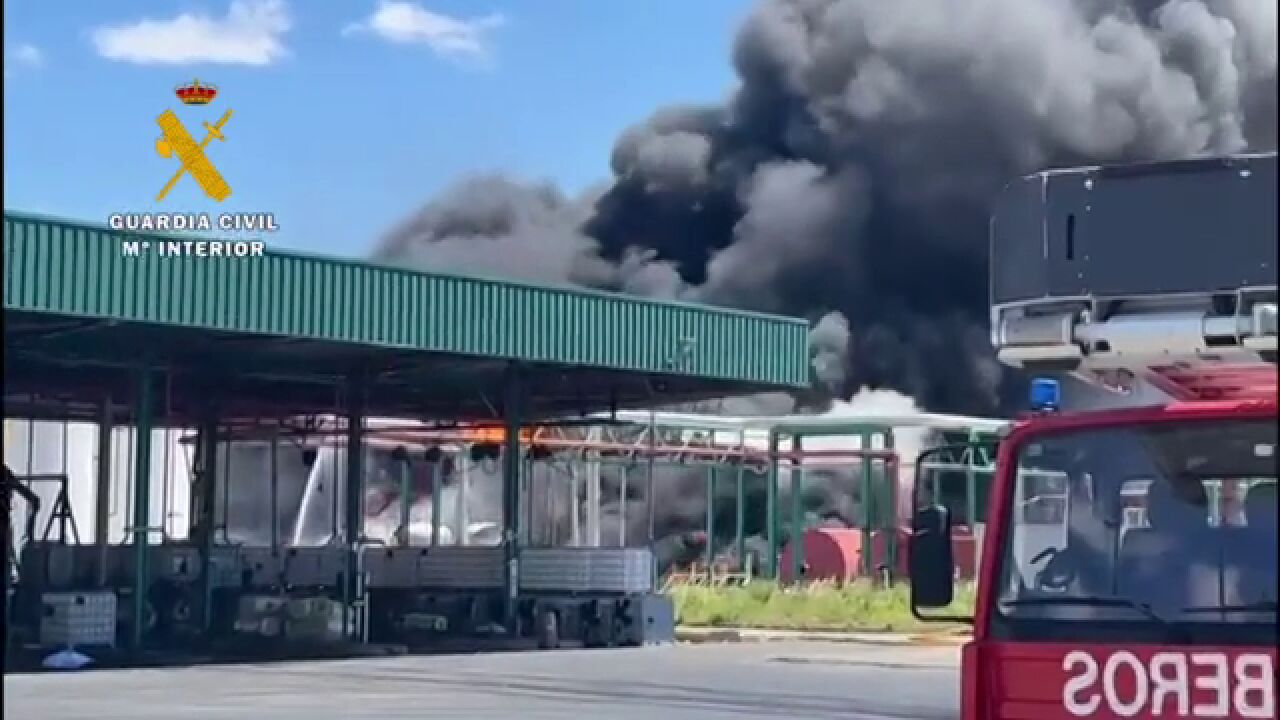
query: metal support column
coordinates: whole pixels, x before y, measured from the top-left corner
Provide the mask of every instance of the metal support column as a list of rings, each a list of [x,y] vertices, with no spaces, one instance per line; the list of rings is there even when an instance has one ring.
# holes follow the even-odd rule
[[[805,471],[802,459],[798,456],[792,458],[791,467],[791,520],[790,524],[791,574],[792,583],[798,583],[802,581],[803,568],[805,561],[804,545],[805,521],[803,499],[805,480]],[[792,451],[798,455],[802,450],[802,436],[797,435],[792,438]]]
[[[408,452],[403,452],[400,456],[396,465],[399,477],[399,521],[396,534],[397,544],[401,546],[410,546],[410,537],[411,509],[414,502],[412,480],[412,469]]]
[[[443,478],[444,456],[443,451],[432,465],[431,526],[431,546],[436,547],[440,545],[441,518],[442,508],[441,495],[443,487]]]
[[[518,365],[511,364],[505,376],[502,408],[504,429],[503,472],[503,544],[506,569],[504,588],[504,625],[511,634],[517,631],[517,603],[519,588],[519,486],[521,463],[520,437],[523,411],[524,389],[522,372]]]
[[[649,421],[645,435],[648,449],[646,464],[645,492],[646,496],[646,523],[647,527],[646,542],[652,552],[656,539],[655,535],[656,505],[654,478],[655,464],[655,450],[657,439],[656,410],[651,407],[649,411]],[[655,561],[654,571],[655,587],[657,578],[657,566]],[[652,399],[652,391],[650,387],[650,396]]]
[[[206,632],[212,627],[213,619],[212,551],[214,546],[216,515],[215,511],[218,493],[218,420],[215,412],[207,412],[206,417],[201,420],[198,430],[196,454],[197,460],[190,499],[191,507],[190,515],[192,524],[191,540],[200,548],[202,565],[201,579],[202,615],[202,627]]]
[[[272,556],[276,556],[280,553],[281,545],[279,522],[279,456],[280,432],[278,426],[272,430],[269,448],[269,483],[270,545]]]
[[[454,533],[453,540],[454,545],[469,545],[469,538],[467,530],[470,524],[469,514],[470,476],[472,459],[470,454],[473,446],[467,443],[462,448],[457,457],[455,465],[455,488],[453,529]]]
[[[859,460],[861,481],[860,486],[862,517],[862,546],[860,575],[864,578],[871,578],[874,572],[873,553],[873,525],[875,521],[875,504],[873,474],[873,464],[870,458],[864,456]],[[873,433],[867,430],[859,432],[859,450],[871,450]]]
[[[766,487],[766,520],[768,547],[768,555],[766,565],[769,579],[777,580],[778,576],[780,530],[778,500],[778,456],[779,438],[776,431],[771,430],[769,434],[769,463]]]
[[[619,502],[619,547],[627,547],[627,536],[628,520],[627,515],[628,509],[629,477],[630,467],[625,466],[620,469]]]
[[[133,591],[133,620],[132,647],[136,649],[142,646],[147,619],[148,593],[150,582],[148,545],[150,512],[149,507],[152,427],[153,373],[148,367],[137,371],[135,398],[135,440],[134,505],[132,521],[132,531],[135,559],[135,573]]]
[[[715,545],[715,500],[717,492],[717,467],[711,466],[707,468],[706,483],[706,505],[705,528],[706,535],[705,562],[709,573],[714,563]]]
[[[601,531],[600,527],[602,498],[601,493],[601,469],[600,454],[598,450],[589,450],[585,453],[586,497],[586,545],[592,547],[601,547]],[[593,443],[600,441],[600,433],[598,428],[591,428],[588,432],[588,440]]]
[[[735,468],[735,535],[734,546],[737,559],[737,572],[746,572],[747,568],[745,532],[746,512],[745,479],[746,465],[744,460],[740,459]],[[741,440],[740,446],[745,447],[745,440]]]
[[[972,567],[976,570],[979,566],[980,550],[980,544],[977,522],[977,476],[975,470],[975,463],[978,445],[982,438],[977,432],[971,432],[968,440],[970,461],[965,463],[965,517],[972,537],[973,561]]]
[[[886,460],[883,463],[888,501],[884,512],[882,524],[886,533],[886,562],[888,566],[888,580],[891,585],[897,569],[899,523],[898,518],[898,492],[900,464]],[[891,452],[895,449],[894,433],[892,428],[886,428],[884,432],[884,449]]]
[[[98,588],[105,588],[107,583],[107,567],[108,559],[111,487],[113,422],[114,421],[112,399],[108,394],[103,400],[100,410],[98,426],[98,443],[96,477],[94,540],[97,552],[96,567]]]
[[[519,540],[522,547],[529,547],[537,544],[537,529],[535,525],[535,513],[540,503],[537,491],[530,479],[530,473],[527,467],[526,460],[522,453],[517,494],[521,517],[519,525]]]
[[[569,499],[570,545],[576,548],[582,544],[581,529],[581,509],[579,471],[579,464],[573,463],[568,465],[569,483],[570,488]]]
[[[364,493],[363,470],[363,453],[365,396],[364,376],[357,376],[348,381],[346,401],[346,480],[344,484],[344,526],[347,549],[347,557],[344,575],[342,616],[344,633],[350,633],[355,630],[351,612],[353,603],[361,599],[360,566],[360,549],[363,532],[363,503]]]

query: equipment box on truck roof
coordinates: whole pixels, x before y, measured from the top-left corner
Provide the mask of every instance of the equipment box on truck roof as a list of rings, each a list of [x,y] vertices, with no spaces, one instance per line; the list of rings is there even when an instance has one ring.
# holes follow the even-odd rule
[[[1114,297],[1233,291],[1244,287],[1274,285],[1277,271],[1277,222],[1275,153],[1138,165],[1049,171],[1027,176],[1012,183],[998,199],[991,227],[991,304],[1002,305],[1049,298]]]

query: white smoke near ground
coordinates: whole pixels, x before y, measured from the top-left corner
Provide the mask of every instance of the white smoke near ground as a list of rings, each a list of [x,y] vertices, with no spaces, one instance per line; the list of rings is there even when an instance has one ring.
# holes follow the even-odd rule
[[[879,418],[911,417],[920,414],[922,410],[913,398],[893,390],[864,387],[848,401],[836,401],[822,417],[845,417],[873,423]],[[893,449],[913,460],[925,446],[930,432],[927,428],[920,426],[913,427],[900,425],[893,428]],[[804,444],[807,449],[813,443],[813,449],[821,449],[820,438],[814,438]],[[852,449],[838,444],[831,449]]]
[[[658,551],[661,567],[702,558],[706,541],[690,539],[707,528],[708,467],[657,465],[651,470],[642,459],[629,467],[605,464],[601,470],[600,542],[603,546],[650,545]],[[495,544],[500,540],[496,529],[501,521],[502,465],[494,459],[465,463],[456,458],[444,465],[440,498],[436,503],[421,488],[410,500],[409,542],[423,546],[431,541],[432,506],[440,507],[441,543],[452,544],[465,531],[473,544]],[[561,545],[570,543],[571,513],[576,507],[580,542],[587,543],[587,493],[581,461],[561,455],[527,464],[523,482],[531,491],[525,498],[521,521],[531,544]],[[890,442],[900,462],[896,477],[878,465],[876,471],[897,484],[899,521],[906,516],[912,462],[921,449],[933,440],[928,429],[906,423],[920,410],[911,398],[891,390],[865,388],[846,401],[835,401],[828,410],[805,417],[819,420],[842,419],[851,423],[892,426]],[[802,503],[806,525],[857,526],[862,519],[861,465],[849,455],[835,460],[810,458],[805,463]],[[322,450],[310,474],[295,541],[304,544],[326,543],[336,525],[335,498],[341,498],[343,451]],[[365,463],[368,497],[388,500],[366,502],[366,536],[390,544],[398,542],[402,503],[389,448],[372,449]],[[737,497],[735,465],[716,467],[713,549],[722,554],[732,550]],[[759,548],[765,528],[765,474],[761,465],[744,474],[748,546]],[[838,434],[803,438],[803,451],[855,452],[863,448],[860,437]],[[784,536],[788,538],[795,468],[785,461],[779,464],[778,484]],[[790,397],[736,398],[724,402],[759,409],[762,404],[775,403],[777,421],[797,418]],[[418,477],[431,473],[420,448],[407,448]],[[578,473],[578,503],[571,502],[569,475],[572,464]],[[756,451],[767,448],[761,434],[749,443]],[[465,475],[465,509],[459,504]],[[788,438],[780,446],[784,452],[794,447]],[[649,513],[650,492],[653,504],[652,528]],[[769,426],[768,418],[760,417],[762,429]],[[883,438],[870,447],[884,448]]]
[[[910,491],[911,475],[915,457],[933,441],[933,432],[927,427],[908,424],[921,410],[912,398],[892,390],[863,388],[848,401],[834,401],[827,411],[814,415],[815,419],[841,418],[853,423],[872,425],[883,424],[891,430],[888,440],[898,457],[898,466],[894,475],[898,499],[904,498]],[[860,480],[861,466],[845,458],[829,463],[817,460],[819,466],[806,469],[804,483],[807,510],[812,521],[847,526],[859,525],[862,517],[862,504]],[[824,452],[840,451],[853,452],[864,449],[885,449],[885,437],[872,438],[873,445],[869,448],[861,446],[862,437],[847,435],[811,436],[802,438],[802,450]],[[794,474],[789,470],[780,473],[780,487],[789,495]],[[896,509],[900,514],[906,506],[900,501]]]

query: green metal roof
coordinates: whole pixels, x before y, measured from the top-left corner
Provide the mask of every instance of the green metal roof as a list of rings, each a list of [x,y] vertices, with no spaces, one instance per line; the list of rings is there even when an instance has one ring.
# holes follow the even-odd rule
[[[808,325],[803,320],[589,291],[416,271],[356,261],[269,250],[260,257],[162,256],[154,251],[131,257],[124,252],[125,241],[193,240],[202,238],[114,232],[103,226],[4,211],[4,309],[8,313],[92,319],[141,326],[221,332],[422,353],[517,361],[528,364],[702,378],[754,386],[801,387],[809,384]]]

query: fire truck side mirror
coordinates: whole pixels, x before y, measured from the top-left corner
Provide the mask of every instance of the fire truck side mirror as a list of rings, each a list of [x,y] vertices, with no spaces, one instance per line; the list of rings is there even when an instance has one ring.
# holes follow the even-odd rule
[[[954,601],[954,561],[952,551],[950,514],[944,506],[931,504],[917,509],[913,516],[912,529],[908,550],[908,564],[911,601],[913,612],[918,608],[945,608]]]
[[[921,608],[939,609],[951,607],[956,599],[957,567],[954,548],[952,509],[958,500],[964,506],[965,524],[972,523],[966,516],[977,516],[977,506],[981,502],[977,482],[980,472],[994,462],[997,446],[993,441],[971,441],[937,446],[921,453],[916,459],[912,501],[911,532],[906,549],[912,613],[918,620],[942,622],[972,622],[971,616],[921,614]]]

